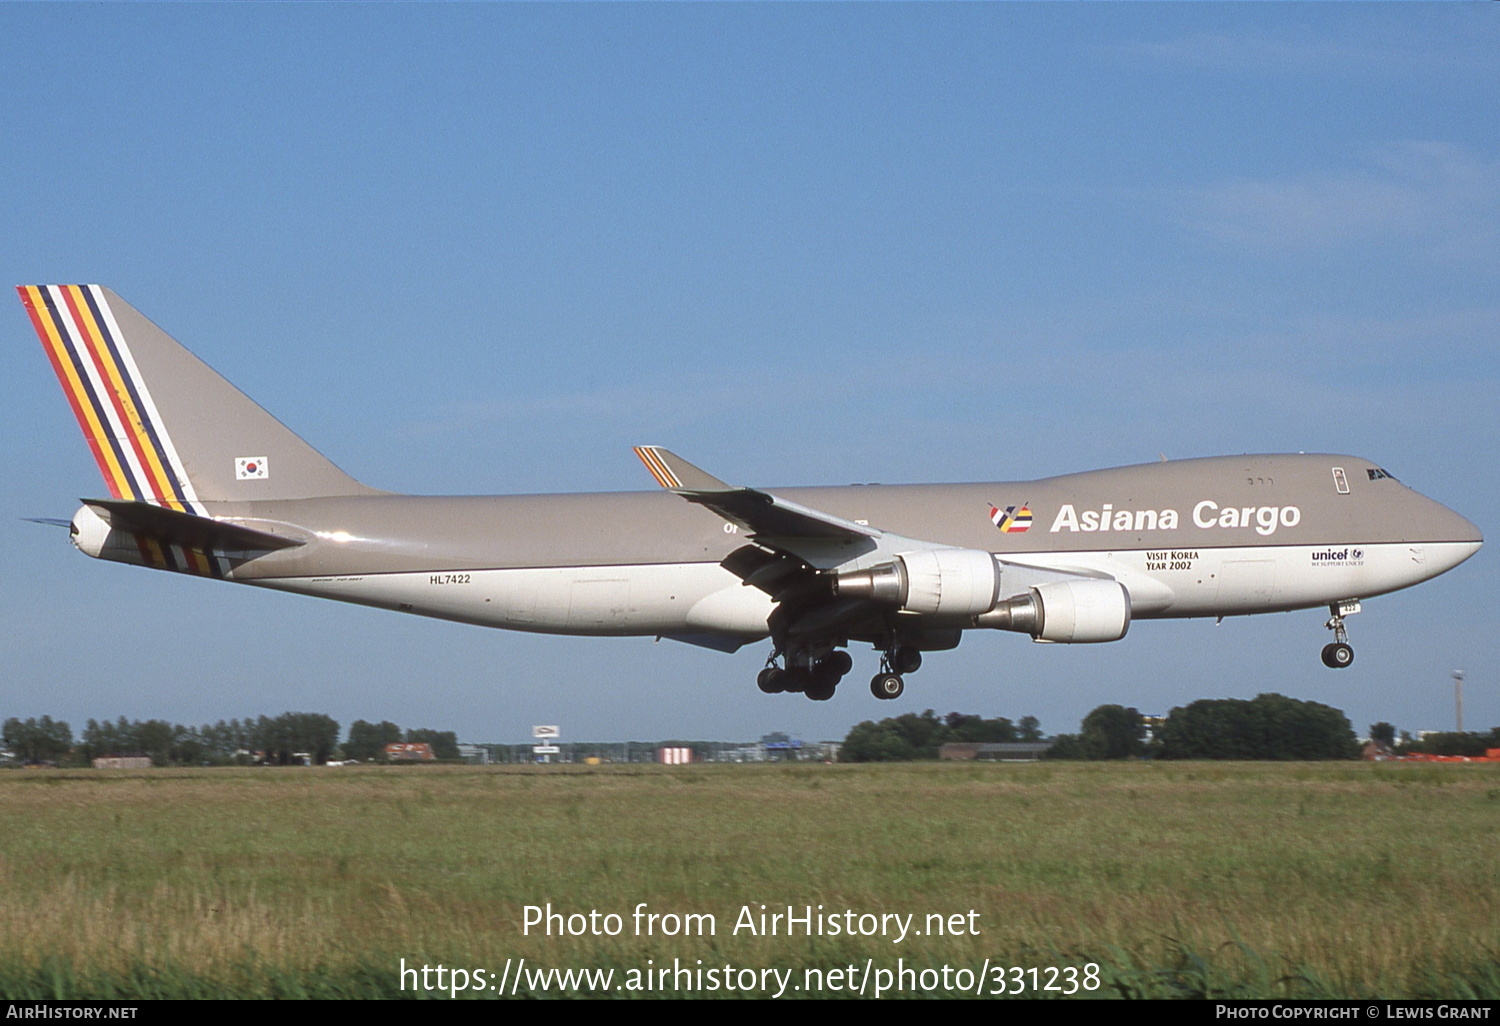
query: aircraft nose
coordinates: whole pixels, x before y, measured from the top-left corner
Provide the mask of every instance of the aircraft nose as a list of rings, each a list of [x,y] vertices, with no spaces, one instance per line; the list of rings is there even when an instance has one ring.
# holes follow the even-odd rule
[[[1465,561],[1476,553],[1483,544],[1483,536],[1478,526],[1456,512],[1433,500],[1427,499],[1421,516],[1420,533],[1423,542],[1418,550],[1424,552],[1423,561],[1434,568],[1441,567],[1437,572],[1443,572]]]
[[[1482,545],[1483,537],[1479,527],[1459,514],[1445,507],[1439,506],[1442,511],[1447,514],[1451,524],[1452,540],[1472,544],[1474,552]]]
[[[1460,521],[1467,527],[1469,533],[1465,539],[1473,544],[1476,550],[1483,542],[1482,534],[1479,528],[1471,522],[1459,516]]]

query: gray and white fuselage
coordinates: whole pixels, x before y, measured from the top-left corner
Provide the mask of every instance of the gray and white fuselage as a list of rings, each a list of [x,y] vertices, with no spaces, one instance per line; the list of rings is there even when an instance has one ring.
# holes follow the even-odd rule
[[[1403,589],[1449,570],[1479,550],[1482,539],[1475,525],[1354,456],[1264,455],[1156,463],[1020,483],[769,489],[780,498],[931,545],[992,552],[1004,564],[1113,578],[1128,592],[1131,619],[1234,615],[1316,607]],[[494,497],[363,496],[210,506],[214,516],[308,542],[242,563],[228,576],[247,583],[487,626],[562,634],[653,635],[720,633],[750,641],[766,637],[773,601],[719,564],[747,541],[745,529],[668,492]],[[861,569],[881,561],[884,551],[857,539],[808,539],[799,554],[825,572]],[[1033,520],[1024,533],[1000,533],[988,513],[1006,504],[1029,507]],[[921,626],[966,626],[966,619],[936,616]],[[1334,469],[1341,470],[1349,492],[1337,492]],[[1001,565],[1001,595],[1007,575],[1024,576]]]

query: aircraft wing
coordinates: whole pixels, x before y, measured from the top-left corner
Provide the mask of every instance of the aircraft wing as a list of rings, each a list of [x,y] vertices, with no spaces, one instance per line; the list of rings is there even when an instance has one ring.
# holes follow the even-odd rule
[[[843,543],[840,559],[853,555],[844,546],[857,541],[862,554],[884,551],[890,556],[922,549],[946,549],[950,546],[905,537],[801,505],[761,490],[729,485],[662,447],[641,445],[634,450],[661,486],[745,529],[751,543],[733,551],[720,564],[747,584],[765,590],[777,603],[791,603],[805,627],[822,626],[829,620],[843,620],[867,604],[863,599],[834,600],[820,571],[831,567],[825,559],[829,541]],[[1085,571],[1012,562],[993,557],[1007,575],[1007,592],[1017,593],[1037,584],[1109,576]]]
[[[751,538],[802,538],[835,539],[880,538],[883,531],[813,509],[756,489],[728,485],[673,453],[659,446],[639,446],[634,451],[659,483],[689,501],[706,507],[745,530]]]

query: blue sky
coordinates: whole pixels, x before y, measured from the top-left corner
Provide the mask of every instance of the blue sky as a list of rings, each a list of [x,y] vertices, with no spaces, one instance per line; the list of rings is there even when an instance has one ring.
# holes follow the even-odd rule
[[[629,446],[665,444],[729,481],[760,485],[1021,479],[1152,459],[1256,451],[1339,451],[1366,455],[1495,534],[1500,417],[1500,12],[1492,5],[8,5],[0,6],[0,263],[10,284],[82,280],[110,285],[356,477],[384,489],[429,493],[578,492],[652,487]],[[525,741],[532,723],[560,723],[566,738],[750,738],[778,728],[807,738],[840,737],[858,720],[925,708],[1040,718],[1048,731],[1072,730],[1091,707],[1112,700],[1157,713],[1193,699],[1278,691],[1411,729],[1452,727],[1451,669],[1467,670],[1466,726],[1500,725],[1500,597],[1493,544],[1452,574],[1371,603],[1350,625],[1359,658],[1347,673],[1323,669],[1320,613],[1137,625],[1119,645],[1070,648],[980,632],[912,677],[900,703],[876,703],[863,687],[875,656],[856,650],[856,675],[829,704],[755,691],[763,645],[730,657],[664,642],[527,637],[95,563],[23,516],[65,516],[102,486],[18,300],[0,322],[4,485],[0,493],[0,716],[161,717],[184,723],[297,709],[455,730],[466,740]]]

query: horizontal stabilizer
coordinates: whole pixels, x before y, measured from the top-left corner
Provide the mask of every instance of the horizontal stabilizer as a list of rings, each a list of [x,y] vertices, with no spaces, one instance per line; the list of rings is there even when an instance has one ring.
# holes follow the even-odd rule
[[[137,534],[146,535],[168,543],[206,551],[271,551],[306,544],[303,540],[276,535],[230,523],[185,513],[148,503],[117,500],[85,499],[85,504],[101,512],[112,527]]]

